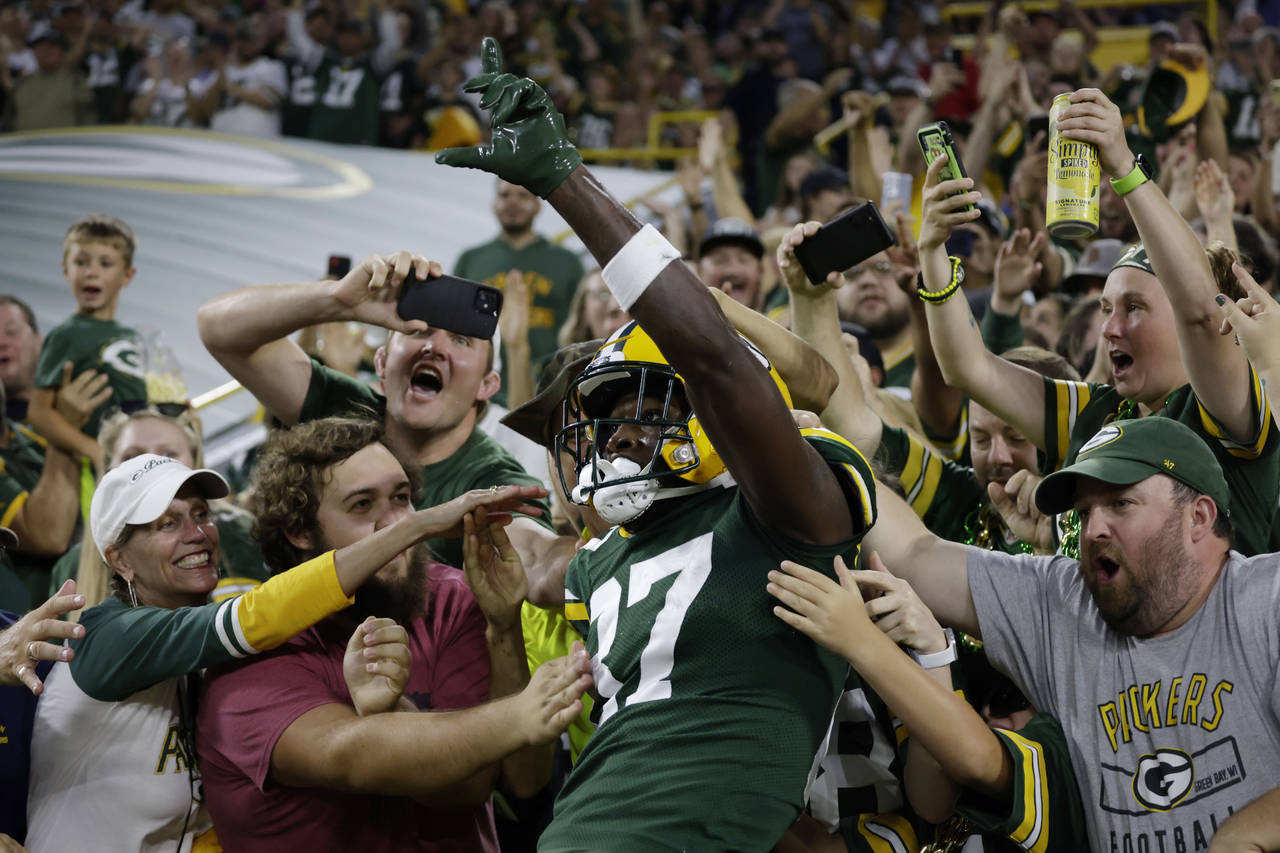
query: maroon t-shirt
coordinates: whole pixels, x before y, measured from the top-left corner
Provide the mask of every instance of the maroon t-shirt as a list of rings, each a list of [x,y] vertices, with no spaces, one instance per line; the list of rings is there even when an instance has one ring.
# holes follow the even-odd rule
[[[498,851],[491,805],[476,808],[430,809],[407,798],[372,796],[314,788],[287,788],[268,780],[272,752],[280,735],[302,714],[324,704],[352,705],[342,672],[343,657],[352,630],[327,620],[243,665],[209,672],[199,709],[197,746],[206,803],[224,848],[236,851],[362,851],[416,851]],[[477,706],[488,699],[489,664],[484,617],[460,571],[434,563],[428,570],[429,613],[410,624],[411,675],[403,694],[422,710],[442,711]]]

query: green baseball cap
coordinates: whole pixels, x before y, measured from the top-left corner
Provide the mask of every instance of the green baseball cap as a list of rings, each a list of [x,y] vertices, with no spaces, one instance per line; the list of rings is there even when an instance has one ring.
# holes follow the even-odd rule
[[[1082,446],[1074,463],[1046,477],[1035,491],[1035,504],[1042,513],[1055,514],[1073,508],[1078,480],[1085,477],[1116,485],[1131,485],[1158,474],[1164,474],[1213,499],[1224,516],[1229,516],[1229,490],[1220,465],[1206,441],[1184,424],[1163,416],[1115,421],[1103,427]]]
[[[1128,246],[1112,267],[1112,270],[1123,267],[1133,267],[1155,276],[1155,274],[1145,249],[1142,243],[1135,243]]]

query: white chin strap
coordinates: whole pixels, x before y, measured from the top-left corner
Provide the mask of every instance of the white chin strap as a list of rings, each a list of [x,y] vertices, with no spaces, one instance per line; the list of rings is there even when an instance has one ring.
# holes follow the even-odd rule
[[[599,516],[609,524],[620,525],[632,521],[648,509],[655,500],[704,490],[709,484],[693,485],[685,487],[662,488],[657,478],[608,485],[610,481],[645,474],[652,468],[652,462],[643,468],[637,463],[622,456],[612,462],[597,456],[594,461],[582,467],[578,484],[570,495],[575,504],[592,506]]]

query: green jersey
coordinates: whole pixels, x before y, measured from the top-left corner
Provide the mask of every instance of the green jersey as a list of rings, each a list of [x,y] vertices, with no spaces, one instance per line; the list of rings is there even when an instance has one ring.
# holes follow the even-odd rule
[[[1003,803],[964,787],[956,807],[958,813],[969,820],[977,831],[1005,836],[1032,853],[1072,853],[1090,848],[1082,802],[1073,772],[1064,732],[1058,720],[1051,714],[1039,713],[1023,728],[1016,732],[993,729],[1013,761],[1012,803]]]
[[[887,472],[899,478],[907,501],[931,532],[943,539],[1016,553],[1026,553],[1028,548],[1009,532],[998,513],[991,506],[972,469],[947,460],[906,431],[886,424],[882,428],[880,446],[877,457]]]
[[[915,358],[912,341],[908,342],[892,352],[881,351],[884,366],[882,388],[899,388],[910,389],[911,379],[915,369]]]
[[[0,526],[10,527],[14,518],[25,505],[31,491],[40,480],[45,462],[45,440],[23,425],[10,422],[8,426],[7,446],[0,450]],[[0,609],[22,614],[45,600],[50,570],[54,562],[52,558],[35,556],[11,549],[6,552],[6,562],[11,573],[10,582],[4,585],[5,593],[0,599]]]
[[[529,340],[531,365],[535,376],[556,351],[558,330],[568,317],[571,302],[583,275],[582,263],[573,252],[538,236],[529,244],[517,250],[500,237],[490,242],[464,251],[455,265],[454,272],[458,276],[486,283],[505,291],[506,275],[513,269],[521,270],[529,295]],[[507,373],[507,360],[504,346],[502,362],[502,387],[494,399],[501,405],[506,405]]]
[[[327,54],[314,73],[315,99],[310,108],[306,136],[311,139],[340,143],[373,145],[377,143],[380,129],[380,85],[377,74],[367,58],[344,58],[334,54]]]
[[[106,373],[112,393],[108,400],[94,410],[82,431],[87,435],[96,437],[104,413],[127,402],[144,402],[148,399],[145,375],[145,351],[142,343],[134,330],[112,320],[103,320],[76,314],[50,331],[45,338],[39,357],[34,385],[38,388],[59,388],[62,382],[62,370],[65,362],[70,361],[74,364],[73,377],[88,369]]]
[[[1280,452],[1269,406],[1257,374],[1250,369],[1251,401],[1257,429],[1248,442],[1234,442],[1199,402],[1188,384],[1171,393],[1156,416],[1171,417],[1196,431],[1212,449],[1222,467],[1230,492],[1230,518],[1235,534],[1234,547],[1246,556],[1280,550],[1280,530],[1276,517],[1277,498],[1280,493]],[[1073,462],[1080,447],[1104,425],[1118,418],[1122,405],[1131,406],[1111,385],[1045,379],[1045,462],[1044,473]],[[1064,535],[1064,553],[1074,545],[1074,531]],[[1067,521],[1065,527],[1078,527],[1078,523]]]
[[[851,445],[826,430],[805,430],[806,436],[845,485],[856,535],[829,547],[798,543],[762,525],[737,488],[728,483],[678,500],[655,525],[632,532],[619,527],[585,545],[570,563],[566,579],[566,616],[586,639],[598,695],[598,727],[556,801],[554,819],[540,839],[540,851],[599,849],[632,850],[682,849],[702,851],[768,849],[796,818],[805,800],[806,784],[845,681],[847,663],[787,626],[771,612],[776,601],[766,592],[766,574],[784,559],[799,561],[832,577],[834,555],[851,555],[875,516],[874,486],[869,465]]]
[[[421,467],[423,486],[415,501],[415,507],[421,509],[444,503],[470,490],[500,485],[542,485],[541,481],[527,473],[515,458],[477,427],[458,450],[447,459]],[[361,382],[313,362],[312,376],[298,421],[307,421],[335,415],[368,415],[371,411],[378,420],[385,418],[386,398]],[[452,566],[462,566],[461,541],[453,539],[431,539],[426,542],[440,561]],[[529,504],[542,508],[543,514],[535,519],[550,528],[550,505],[548,499],[525,499]]]

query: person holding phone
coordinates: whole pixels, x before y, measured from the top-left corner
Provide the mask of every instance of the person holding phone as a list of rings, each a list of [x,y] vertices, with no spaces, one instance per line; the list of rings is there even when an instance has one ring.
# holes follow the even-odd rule
[[[404,320],[396,310],[411,270],[420,281],[443,275],[441,265],[403,250],[395,255],[368,255],[339,279],[244,288],[218,296],[201,307],[198,317],[201,336],[210,353],[277,418],[286,425],[363,410],[376,412],[385,426],[389,446],[402,458],[418,466],[424,483],[415,503],[419,508],[446,501],[470,490],[502,483],[541,485],[511,455],[477,426],[500,384],[490,340],[450,331],[423,319]],[[373,357],[379,390],[316,363],[289,337],[300,328],[337,321],[356,321],[386,328],[391,332]],[[577,537],[557,535],[548,524],[549,506],[542,498],[531,502],[543,510],[542,517],[517,516],[508,531],[529,575],[532,601],[553,603],[563,599],[563,571],[573,553]],[[437,538],[428,544],[445,564],[460,565],[462,551],[458,542]]]
[[[574,457],[571,496],[619,527],[579,550],[566,575],[566,614],[585,636],[599,695],[600,724],[557,799],[555,818],[540,839],[540,849],[761,849],[780,837],[801,811],[808,773],[843,685],[844,663],[769,618],[763,576],[781,554],[828,572],[835,554],[851,554],[875,516],[870,467],[850,444],[824,430],[798,431],[788,407],[785,386],[759,350],[732,328],[709,292],[655,228],[643,226],[598,183],[566,136],[563,119],[537,84],[504,72],[496,39],[484,39],[481,74],[465,84],[492,113],[494,145],[440,151],[437,162],[489,171],[538,193],[562,215],[601,264],[606,284],[635,320],[612,335],[567,391],[567,419],[556,443]]]
[[[935,160],[926,177],[919,248],[923,282],[930,337],[945,379],[1033,442],[1046,455],[1042,471],[1073,462],[1081,447],[1110,420],[1152,415],[1173,418],[1193,428],[1214,451],[1232,489],[1236,547],[1250,555],[1280,548],[1275,508],[1280,491],[1280,443],[1262,387],[1239,346],[1216,333],[1219,317],[1212,300],[1221,288],[1239,288],[1231,273],[1215,277],[1208,256],[1225,256],[1223,248],[1206,250],[1128,148],[1119,110],[1096,88],[1074,92],[1058,123],[1063,137],[1098,145],[1103,170],[1126,205],[1144,242],[1130,247],[1111,270],[1100,298],[1105,321],[1101,332],[1114,377],[1114,385],[1051,380],[999,358],[983,346],[964,300],[952,298],[964,265],[948,257],[944,244],[953,229],[977,216],[960,208],[978,199],[971,179],[939,181],[945,158]],[[1073,514],[1062,520],[1064,551],[1078,554],[1079,518]]]

